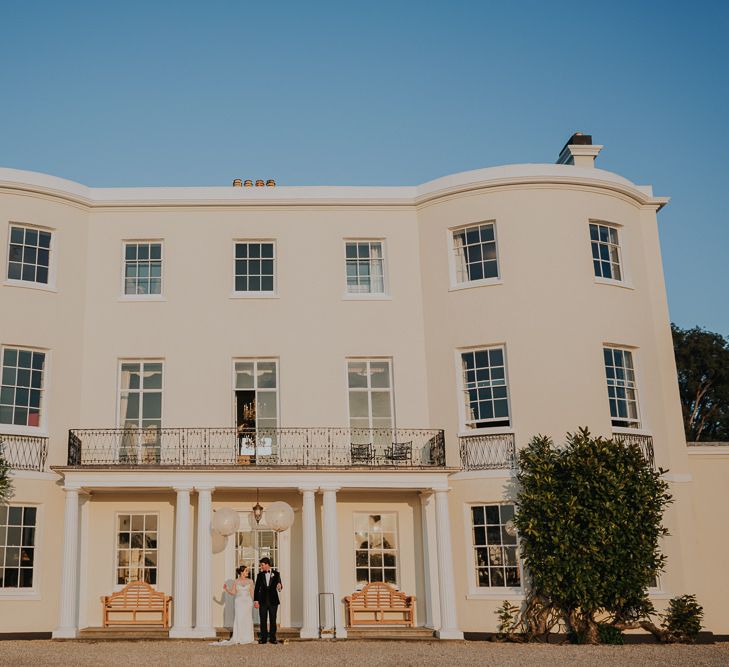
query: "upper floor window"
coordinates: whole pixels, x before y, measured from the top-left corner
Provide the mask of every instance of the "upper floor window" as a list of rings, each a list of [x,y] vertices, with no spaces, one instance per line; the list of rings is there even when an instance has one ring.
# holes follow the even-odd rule
[[[52,232],[25,226],[11,225],[10,230],[7,276],[8,280],[14,280],[42,285],[49,285],[49,276]]]
[[[0,505],[0,589],[7,593],[12,589],[33,589],[35,552],[35,539],[37,516],[37,508],[17,505]]]
[[[354,428],[377,429],[389,429],[393,427],[394,420],[392,389],[391,366],[390,360],[386,359],[360,360],[349,360],[347,364],[350,426]]]
[[[276,359],[249,359],[234,361],[234,386],[236,405],[236,426],[240,435],[241,445],[251,432],[257,429],[275,429],[278,425],[278,363]]]
[[[383,245],[382,241],[362,241],[347,241],[345,245],[347,293],[352,294],[385,294],[384,260]]]
[[[125,361],[121,362],[120,372],[119,413],[120,426],[127,429],[143,428],[157,431],[161,428],[162,416],[163,365],[161,361]]]
[[[467,429],[510,426],[510,418],[505,359],[505,349],[500,346],[483,349],[465,351],[461,353],[461,377],[465,416],[464,425]]]
[[[8,424],[23,426],[39,427],[41,423],[41,410],[43,395],[44,372],[46,356],[45,352],[19,348],[3,347],[2,352],[2,384],[0,388],[0,424]]]
[[[135,241],[124,242],[124,295],[162,295],[162,242]]]
[[[499,278],[499,273],[495,227],[495,223],[483,223],[465,227],[452,231],[452,247],[454,274],[453,278],[456,285],[460,285]]]
[[[618,281],[623,281],[623,274],[621,264],[620,242],[618,228],[613,226],[595,223],[590,223],[590,233],[594,273],[595,277]]]
[[[258,293],[273,294],[275,290],[275,243],[271,241],[237,241],[235,245],[235,265],[234,270],[235,292],[242,293]]]
[[[638,393],[634,368],[632,351],[613,347],[603,347],[604,360],[611,418],[613,426],[639,428],[640,424],[638,404]]]
[[[504,587],[517,587],[521,585],[521,581],[517,543],[518,541],[517,531],[513,521],[515,513],[513,504],[471,505],[472,532],[476,583],[479,588]]]

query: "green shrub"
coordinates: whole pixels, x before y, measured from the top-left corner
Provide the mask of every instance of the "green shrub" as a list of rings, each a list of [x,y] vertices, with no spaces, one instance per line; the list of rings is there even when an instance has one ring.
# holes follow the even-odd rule
[[[598,625],[598,631],[599,639],[601,644],[620,645],[624,645],[624,636],[622,631],[618,628],[611,624],[606,624],[602,623]]]
[[[693,643],[701,630],[701,623],[703,619],[703,607],[696,601],[696,595],[681,595],[671,599],[663,621],[662,626],[666,633],[665,640],[669,642],[688,643]]]

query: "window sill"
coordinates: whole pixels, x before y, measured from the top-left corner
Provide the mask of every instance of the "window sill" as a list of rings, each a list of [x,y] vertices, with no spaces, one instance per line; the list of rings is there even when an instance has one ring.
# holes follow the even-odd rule
[[[493,278],[491,279],[487,279],[465,283],[453,285],[452,284],[448,291],[451,292],[497,285],[503,285],[503,278]]]
[[[277,293],[271,292],[232,292],[229,297],[231,299],[279,299],[280,297]]]
[[[611,428],[613,435],[629,435],[648,436],[652,436],[652,431],[642,428],[636,428],[624,427],[612,426]]]
[[[45,284],[26,281],[18,280],[8,279],[3,282],[3,286],[16,287],[48,292],[53,293],[58,293],[58,289],[52,284]]]
[[[363,294],[353,294],[347,293],[343,295],[341,300],[346,301],[392,301],[392,296],[388,294],[367,293]]]
[[[4,435],[31,436],[29,437],[49,437],[48,431],[44,428],[0,423],[0,433]]]
[[[458,438],[465,438],[471,436],[498,435],[512,435],[516,432],[512,426],[507,427],[481,428],[458,432]]]
[[[5,601],[37,601],[41,600],[41,595],[39,591],[34,590],[30,590],[27,592],[18,592],[23,589],[0,589],[0,600]]]
[[[512,600],[510,599],[522,600],[525,596],[522,588],[510,588],[505,587],[499,588],[469,590],[466,599],[471,600],[489,600],[500,601],[506,599]]]
[[[166,302],[167,300],[165,296],[159,295],[124,295],[116,299],[120,302]]]
[[[634,291],[635,289],[631,284],[624,281],[620,281],[616,280],[597,277],[594,277],[595,284],[612,286]]]

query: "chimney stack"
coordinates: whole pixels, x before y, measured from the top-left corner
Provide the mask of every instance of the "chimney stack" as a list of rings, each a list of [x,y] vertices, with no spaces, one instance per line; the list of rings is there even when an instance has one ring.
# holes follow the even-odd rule
[[[592,145],[592,135],[586,135],[580,132],[576,132],[571,136],[562,149],[556,162],[558,164],[594,168],[594,163],[595,159],[603,147],[602,145]]]

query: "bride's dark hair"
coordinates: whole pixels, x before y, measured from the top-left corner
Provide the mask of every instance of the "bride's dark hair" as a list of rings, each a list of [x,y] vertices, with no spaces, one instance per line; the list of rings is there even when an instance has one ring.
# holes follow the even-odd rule
[[[243,565],[236,568],[236,577],[239,577],[244,570],[248,567]]]

